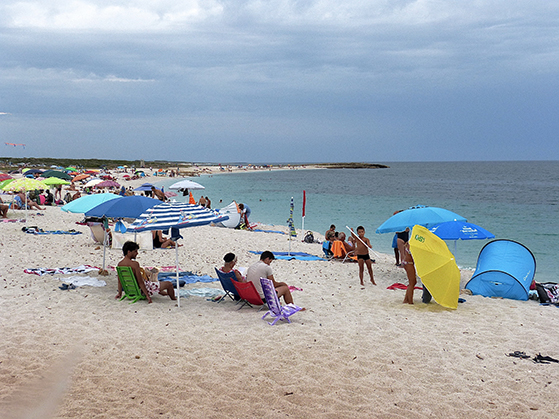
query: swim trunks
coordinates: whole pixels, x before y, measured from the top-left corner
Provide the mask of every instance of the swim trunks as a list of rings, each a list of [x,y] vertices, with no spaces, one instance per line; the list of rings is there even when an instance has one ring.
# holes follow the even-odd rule
[[[369,254],[367,253],[368,254],[361,255],[357,255],[357,258],[360,259],[365,260],[369,260],[370,258]]]

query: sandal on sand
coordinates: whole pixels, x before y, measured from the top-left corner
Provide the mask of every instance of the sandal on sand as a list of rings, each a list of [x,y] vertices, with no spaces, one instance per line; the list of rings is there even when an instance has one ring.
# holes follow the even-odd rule
[[[530,358],[531,357],[524,352],[522,351],[516,351],[511,353],[510,353],[506,356],[519,358],[526,359]]]
[[[554,362],[559,363],[559,360],[552,358],[548,356],[542,356],[541,353],[532,358],[535,363],[543,363],[548,364],[552,362]]]

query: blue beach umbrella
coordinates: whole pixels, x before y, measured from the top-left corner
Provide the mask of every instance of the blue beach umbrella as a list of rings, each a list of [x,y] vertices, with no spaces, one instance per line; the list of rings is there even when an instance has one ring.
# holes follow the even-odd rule
[[[495,238],[495,235],[481,227],[465,221],[450,221],[438,224],[429,230],[443,240],[454,240],[454,253],[456,256],[457,250],[457,240],[479,240]]]
[[[436,225],[429,230],[443,240],[463,240],[484,239],[495,238],[495,235],[481,227],[465,221],[448,221]]]
[[[72,201],[65,205],[60,208],[65,212],[80,213],[85,213],[97,206],[107,201],[113,200],[121,197],[117,195],[110,193],[104,193],[98,194],[86,195]]]
[[[219,214],[218,212],[201,206],[172,201],[159,204],[148,209],[143,213],[129,226],[128,230],[137,232],[157,230],[178,229],[206,225],[212,223],[217,223],[228,220],[229,216]],[[180,307],[179,280],[178,245],[175,248],[176,259],[177,295],[178,307]],[[176,233],[177,237],[173,237],[174,240],[182,237]]]
[[[148,209],[162,202],[160,200],[141,196],[125,196],[115,200],[110,200],[99,205],[91,209],[85,213],[86,216],[91,217],[124,218],[137,218]]]
[[[145,183],[140,186],[137,188],[133,190],[136,191],[141,191],[139,192],[146,191],[151,191],[151,189],[154,185],[150,183]]]
[[[403,231],[408,227],[411,229],[415,225],[420,225],[429,228],[446,221],[466,221],[466,218],[448,210],[436,207],[420,206],[415,206],[409,208],[394,215],[384,222],[375,232],[378,234]]]

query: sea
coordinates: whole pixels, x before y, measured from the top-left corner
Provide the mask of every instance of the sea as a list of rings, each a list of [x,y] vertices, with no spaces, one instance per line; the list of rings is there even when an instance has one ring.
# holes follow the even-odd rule
[[[533,253],[536,259],[536,281],[541,282],[559,282],[559,260],[556,247],[559,236],[559,161],[520,161],[516,162],[383,162],[390,168],[376,169],[324,169],[248,170],[243,172],[207,175],[191,179],[205,186],[204,191],[192,191],[197,201],[202,194],[211,198],[213,208],[223,207],[234,201],[247,204],[251,210],[250,221],[272,226],[279,225],[286,226],[290,213],[290,200],[294,201],[293,219],[301,240],[306,229],[320,233],[320,239],[332,223],[338,231],[347,231],[346,227],[364,226],[375,251],[392,255],[392,234],[375,234],[376,229],[396,211],[419,205],[445,208],[463,216],[470,222],[489,230],[499,239],[510,239],[521,243]],[[489,240],[459,240],[446,242],[460,268],[474,270],[480,250]],[[177,178],[166,179],[156,184],[168,188]],[[305,219],[302,218],[303,191],[306,192]],[[184,200],[183,196],[176,196],[177,200]]]

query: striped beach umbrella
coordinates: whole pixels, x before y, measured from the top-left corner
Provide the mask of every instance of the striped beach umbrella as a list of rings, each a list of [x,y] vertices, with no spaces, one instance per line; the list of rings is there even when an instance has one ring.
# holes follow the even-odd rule
[[[145,231],[175,229],[179,229],[199,226],[226,221],[229,217],[225,215],[221,215],[216,211],[197,205],[188,204],[174,201],[159,204],[148,209],[142,214],[128,227],[128,231],[140,232]],[[177,297],[178,308],[180,307],[179,280],[178,246],[175,246],[176,261]],[[172,237],[174,241],[178,237]]]

